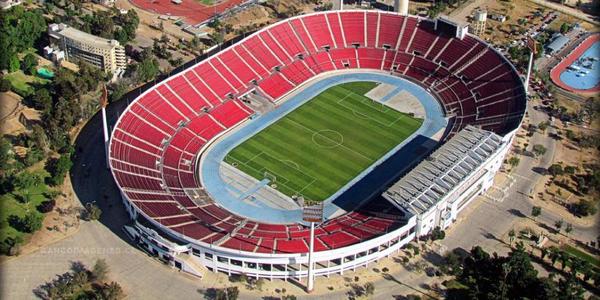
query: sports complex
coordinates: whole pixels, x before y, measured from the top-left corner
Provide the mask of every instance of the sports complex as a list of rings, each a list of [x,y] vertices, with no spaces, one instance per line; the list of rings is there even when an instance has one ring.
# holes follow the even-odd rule
[[[352,271],[398,251],[412,239],[429,234],[435,227],[448,228],[471,201],[490,187],[524,115],[527,99],[521,78],[509,61],[480,39],[467,33],[467,28],[442,18],[434,20],[382,11],[342,10],[301,15],[268,26],[213,56],[153,86],[130,104],[114,126],[109,146],[109,164],[133,223],[124,230],[146,250],[184,271],[201,275],[201,269],[257,277],[301,280],[309,276],[309,266],[317,277]],[[302,216],[307,207],[321,210],[322,221],[314,225],[313,256],[309,264],[310,226]]]

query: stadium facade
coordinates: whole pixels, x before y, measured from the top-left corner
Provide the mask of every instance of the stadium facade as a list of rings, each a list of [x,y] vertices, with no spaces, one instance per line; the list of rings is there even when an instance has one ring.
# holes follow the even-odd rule
[[[200,155],[222,136],[243,125],[256,114],[242,98],[250,94],[278,105],[283,98],[313,79],[334,72],[358,70],[398,76],[421,86],[435,97],[444,111],[448,124],[437,149],[376,199],[317,226],[315,242],[315,275],[324,276],[352,271],[396,252],[416,237],[427,235],[436,226],[447,229],[466,205],[489,187],[509,148],[525,113],[526,97],[521,78],[509,61],[487,44],[452,22],[433,20],[378,11],[333,11],[298,16],[267,27],[200,63],[158,84],[138,97],[119,118],[113,130],[109,148],[111,170],[133,223],[124,229],[141,246],[177,268],[200,276],[202,269],[267,278],[302,279],[308,275],[308,228],[302,224],[271,224],[232,213],[221,207],[199,183]]]

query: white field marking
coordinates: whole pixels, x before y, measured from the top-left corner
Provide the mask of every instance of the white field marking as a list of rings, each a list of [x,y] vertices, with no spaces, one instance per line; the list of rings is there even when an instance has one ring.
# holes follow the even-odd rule
[[[243,163],[244,165],[248,165],[248,163],[249,163],[257,157],[261,155],[264,152],[262,151],[252,157],[250,159]]]
[[[342,134],[335,130],[328,129],[325,129],[314,132],[311,138],[313,143],[317,145],[319,147],[327,149],[332,149],[343,144],[344,140]],[[315,140],[315,136],[316,136],[319,135],[330,141],[336,143],[331,145],[333,146],[325,146],[321,145]],[[337,133],[341,138],[341,142],[337,142],[331,138],[328,137],[321,133],[324,132],[326,132],[325,131]]]
[[[292,160],[291,160],[285,159],[287,160],[279,160],[282,162],[289,165],[290,164],[292,164],[295,169],[300,170],[300,168],[299,164]]]
[[[358,112],[354,109],[347,106],[342,103],[345,99],[353,94],[360,95],[350,91],[346,96],[337,101],[337,104],[347,109],[352,111],[355,116],[364,118],[365,119],[369,119],[379,124],[384,127],[390,127],[398,121],[404,117],[402,114],[395,120],[388,124],[385,124],[364,114],[360,112]],[[386,109],[387,110],[380,111],[380,112],[385,114],[387,112],[392,110],[383,104]]]
[[[366,159],[370,161],[375,161],[375,159],[373,159],[355,150],[348,147],[343,144],[340,144],[340,146],[344,148],[357,155],[361,156]],[[290,118],[289,119],[290,121],[305,129],[314,134],[316,131],[310,128],[309,128],[302,124],[297,122]]]
[[[260,174],[265,172],[270,173],[277,176],[276,184],[285,186],[288,189],[299,193],[299,191],[289,186],[288,183],[292,181],[276,172],[273,171],[268,168],[264,167],[260,169],[255,168],[233,157],[228,155],[227,157],[232,160],[236,161],[240,164],[245,166],[250,169]],[[299,168],[295,169],[307,178],[312,179],[309,183],[304,186],[300,191],[304,190],[306,188],[317,180],[316,178],[302,171]],[[290,166],[284,162],[286,160],[280,160],[269,154],[266,152],[262,151],[246,162],[249,162],[259,156],[264,154],[288,166]],[[292,162],[297,165],[298,164],[290,160],[286,161]]]

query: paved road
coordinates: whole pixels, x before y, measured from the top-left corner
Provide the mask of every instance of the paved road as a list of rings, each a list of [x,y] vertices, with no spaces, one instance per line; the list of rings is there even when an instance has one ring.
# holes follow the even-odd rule
[[[533,206],[537,204],[528,196],[535,185],[542,177],[536,170],[545,169],[553,163],[554,155],[557,142],[545,134],[537,132],[530,139],[528,151],[535,144],[543,144],[547,149],[547,153],[538,159],[524,155],[520,156],[520,164],[512,173],[516,180],[512,187],[508,190],[504,199],[500,202],[480,197],[461,216],[458,222],[449,230],[447,238],[441,243],[449,249],[462,248],[467,251],[474,245],[480,245],[487,250],[505,254],[509,250],[504,243],[506,234],[515,224],[518,218],[529,217]],[[573,231],[570,235],[584,242],[595,241],[600,231],[600,224],[596,223],[592,226],[586,227],[573,224]],[[542,214],[536,220],[553,228],[555,221],[563,218],[547,210],[542,210]],[[530,107],[528,111],[531,124],[538,124],[549,119],[546,113],[534,110]],[[548,128],[547,133],[555,132],[553,128]]]
[[[595,25],[600,25],[600,22],[596,21],[595,17],[582,12],[578,10],[555,2],[544,0],[530,0],[530,1],[540,5],[544,6],[553,10],[558,11],[577,18],[588,22]]]

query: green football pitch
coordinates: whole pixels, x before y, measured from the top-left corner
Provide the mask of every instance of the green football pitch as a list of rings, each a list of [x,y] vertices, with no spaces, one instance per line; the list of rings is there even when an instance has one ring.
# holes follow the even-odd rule
[[[352,82],[331,87],[242,143],[231,151],[225,158],[226,162],[258,180],[268,179],[271,185],[284,194],[291,196],[300,195],[311,201],[323,201],[329,197],[417,130],[423,121],[385,106],[368,98],[363,95],[376,86],[376,82]]]

